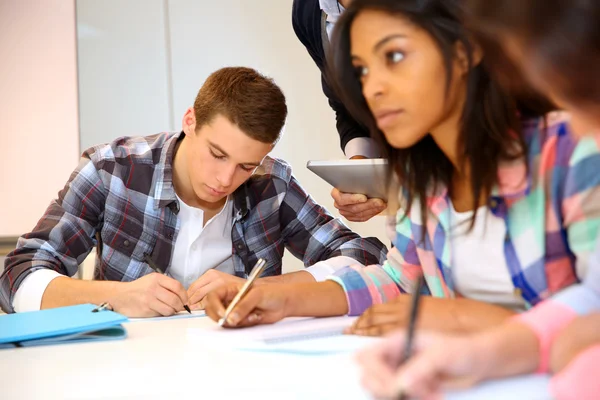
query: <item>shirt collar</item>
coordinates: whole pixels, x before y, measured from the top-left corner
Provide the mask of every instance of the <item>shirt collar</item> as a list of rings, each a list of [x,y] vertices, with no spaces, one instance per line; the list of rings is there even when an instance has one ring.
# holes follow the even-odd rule
[[[185,133],[182,131],[167,139],[162,147],[158,164],[155,165],[152,184],[152,188],[151,192],[154,193],[153,209],[163,208],[173,203],[177,204],[176,199],[176,195],[173,183],[173,162],[176,151],[181,140],[185,137]]]
[[[491,197],[499,200],[503,200],[513,202],[527,195],[530,191],[532,183],[532,178],[526,163],[526,156],[512,161],[504,161],[499,164],[498,173],[498,182],[492,189]],[[445,186],[439,185],[439,187],[432,191],[427,200],[427,205],[432,209],[434,213],[446,207],[447,202],[446,199],[448,191]]]
[[[336,0],[319,0],[319,4],[320,8],[327,16],[327,22],[335,24],[340,16],[345,10],[343,6]]]
[[[505,161],[500,164],[498,172],[498,184],[492,189],[492,197],[499,197],[505,200],[516,200],[528,194],[530,190],[532,179],[527,167],[526,161],[523,157],[513,161]]]
[[[233,220],[233,211],[232,213],[233,206],[232,195],[229,195],[220,211],[211,218],[203,228],[204,230],[210,221],[211,221],[219,223],[223,228],[221,233],[223,237],[228,237],[231,233],[231,224]],[[182,218],[194,218],[194,211],[198,211],[203,219],[205,211],[203,209],[191,206],[187,204],[176,194],[175,194],[180,210],[179,216]]]
[[[561,125],[570,118],[563,112],[549,113],[545,118],[524,118],[522,130],[527,148],[527,155],[511,161],[501,161],[498,170],[498,182],[493,189],[489,200],[490,208],[494,204],[504,204],[507,208],[520,199],[530,194],[536,178],[532,173],[535,163],[539,162],[540,150],[540,143],[551,127]],[[427,199],[427,206],[437,215],[447,207],[447,188],[442,187],[437,190],[431,192]]]

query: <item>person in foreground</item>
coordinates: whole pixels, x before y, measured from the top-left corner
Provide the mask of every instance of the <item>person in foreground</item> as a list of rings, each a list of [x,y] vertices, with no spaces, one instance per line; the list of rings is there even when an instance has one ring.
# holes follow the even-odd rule
[[[600,236],[597,242],[588,244],[593,251],[584,281],[572,286],[521,315],[500,326],[475,335],[450,336],[422,333],[417,338],[416,355],[404,365],[398,366],[405,340],[402,332],[395,333],[379,345],[361,352],[358,358],[362,366],[364,384],[377,398],[395,398],[400,390],[411,397],[426,399],[440,397],[444,389],[469,386],[482,380],[536,372],[553,374],[549,387],[552,397],[561,400],[582,400],[598,398],[600,383],[597,378],[600,347]],[[589,140],[600,146],[600,91],[596,72],[600,69],[600,3],[583,0],[508,0],[493,2],[485,0],[470,0],[473,22],[486,37],[495,38],[529,81],[572,115],[572,123],[580,136],[590,136]],[[599,173],[596,165],[578,171],[584,182]],[[589,202],[598,203],[598,199],[590,197]]]
[[[441,331],[470,332],[492,327],[580,280],[585,274],[600,222],[600,177],[585,171],[600,168],[600,154],[594,141],[576,141],[570,134],[570,126],[559,114],[549,118],[529,117],[491,76],[480,49],[462,23],[460,1],[354,0],[338,21],[334,34],[332,66],[344,104],[371,129],[372,136],[380,139],[392,169],[403,186],[394,232],[394,245],[383,265],[352,266],[339,270],[324,283],[255,287],[238,306],[235,326],[272,322],[286,316],[362,315],[349,332],[376,336],[407,324],[410,296],[418,276],[424,274],[426,285],[418,327]],[[236,285],[222,287],[209,295],[208,314],[217,321],[224,306],[237,291]]]
[[[175,314],[188,304],[192,309],[203,308],[204,296],[213,289],[226,283],[243,282],[258,257],[268,261],[261,282],[313,282],[348,264],[381,262],[385,256],[385,246],[375,238],[361,238],[315,202],[302,188],[284,161],[267,157],[280,137],[287,113],[284,95],[272,80],[249,68],[234,67],[221,69],[209,76],[197,95],[194,105],[185,112],[180,133],[165,133],[144,137],[123,137],[87,150],[66,185],[33,230],[20,238],[17,247],[6,259],[4,272],[0,277],[0,305],[5,312],[20,312],[85,303],[109,303],[115,311],[131,317],[145,317]],[[95,245],[97,252],[94,281],[72,279],[81,263]],[[282,258],[286,248],[305,263],[306,270],[282,275]]]
[[[292,7],[292,23],[294,31],[321,72],[321,79],[323,92],[326,96],[331,107],[335,113],[337,130],[339,134],[342,151],[350,159],[379,158],[380,154],[377,144],[371,137],[367,128],[355,120],[334,92],[327,76],[326,52],[330,45],[330,40],[336,21],[353,0],[294,0]],[[335,188],[330,192],[334,200],[334,205],[344,217],[351,221],[362,222],[368,220],[384,211],[388,206],[382,199],[369,198],[361,194],[344,193]]]

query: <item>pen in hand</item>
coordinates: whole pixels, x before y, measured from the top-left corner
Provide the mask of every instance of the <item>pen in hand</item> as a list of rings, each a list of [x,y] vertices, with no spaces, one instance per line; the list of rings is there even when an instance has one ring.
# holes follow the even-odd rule
[[[167,275],[162,271],[160,270],[156,264],[151,258],[148,254],[144,254],[144,259],[148,265],[153,271],[162,275]],[[187,312],[191,314],[191,311],[188,305],[184,304],[184,308]]]
[[[235,307],[243,297],[249,290],[255,281],[262,272],[267,262],[264,259],[260,258],[255,265],[252,270],[248,278],[242,287],[233,299],[226,309],[224,316],[218,321],[219,326],[223,327],[229,316]]]
[[[412,349],[419,306],[421,291],[424,281],[423,275],[420,275],[417,282],[415,290],[412,294],[411,301],[410,316],[404,349],[400,365],[406,363],[412,355]],[[401,387],[397,397],[398,400],[405,400],[407,397]]]

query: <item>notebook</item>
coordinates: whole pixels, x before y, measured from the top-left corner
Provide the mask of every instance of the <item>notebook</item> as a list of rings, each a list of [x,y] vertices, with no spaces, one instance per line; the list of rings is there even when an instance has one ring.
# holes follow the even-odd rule
[[[0,316],[0,348],[9,348],[31,346],[102,340],[111,340],[124,339],[127,335],[126,331],[121,324],[128,321],[127,317],[112,311],[104,310],[97,312],[91,312],[97,306],[90,304],[79,305],[29,312],[10,314]]]

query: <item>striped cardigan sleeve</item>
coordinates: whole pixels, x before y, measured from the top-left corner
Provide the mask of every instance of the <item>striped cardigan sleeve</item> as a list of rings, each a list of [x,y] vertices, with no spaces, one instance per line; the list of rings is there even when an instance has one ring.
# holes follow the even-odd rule
[[[402,218],[403,213],[399,213],[396,219],[392,218],[392,226],[396,225],[389,236],[393,239],[394,247],[388,252],[386,261],[381,265],[371,265],[364,267],[357,265],[350,266],[340,270],[329,279],[335,281],[343,287],[348,301],[349,315],[359,315],[372,305],[384,303],[406,292],[411,292],[421,272],[421,267],[416,246],[411,233],[411,223],[409,218]]]

